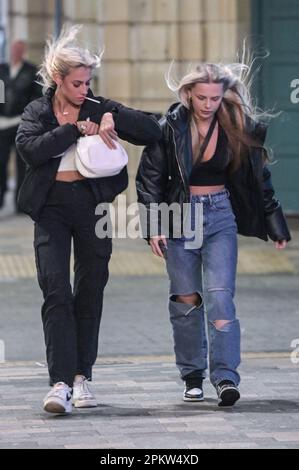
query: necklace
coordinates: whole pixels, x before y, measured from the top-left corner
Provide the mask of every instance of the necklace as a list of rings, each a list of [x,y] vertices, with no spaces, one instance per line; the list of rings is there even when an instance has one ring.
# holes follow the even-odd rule
[[[77,107],[73,107],[73,109],[71,110],[62,109],[61,111],[59,108],[59,106],[57,102],[57,98],[54,97],[53,102],[53,106],[56,114],[59,114],[63,116],[69,116],[75,109],[77,112]],[[71,107],[72,109],[72,106]]]
[[[66,111],[60,110],[62,111],[56,110],[54,110],[54,113],[58,121],[59,122],[63,122],[67,121],[68,122],[75,123],[77,120],[77,112],[76,115],[73,113],[73,110]]]
[[[60,110],[54,107],[54,110],[55,114],[61,115],[63,116],[67,116],[71,113],[70,112],[65,110],[65,111]]]

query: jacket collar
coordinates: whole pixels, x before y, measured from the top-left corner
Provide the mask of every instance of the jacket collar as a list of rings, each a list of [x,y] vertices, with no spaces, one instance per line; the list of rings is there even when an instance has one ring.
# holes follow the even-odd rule
[[[185,132],[187,129],[189,125],[190,121],[190,114],[189,110],[182,104],[180,103],[176,103],[171,106],[166,114],[166,118],[169,123],[172,127],[174,127],[180,131],[181,132]]]

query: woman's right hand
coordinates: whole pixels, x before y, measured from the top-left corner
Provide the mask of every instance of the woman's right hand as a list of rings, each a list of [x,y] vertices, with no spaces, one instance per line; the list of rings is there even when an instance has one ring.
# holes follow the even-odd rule
[[[163,252],[161,250],[159,243],[163,243],[163,244],[167,250],[167,244],[166,237],[163,235],[159,236],[156,236],[151,238],[150,240],[150,244],[153,254],[159,257],[164,258]]]
[[[98,135],[99,131],[99,125],[91,121],[78,121],[77,123],[77,127],[81,134],[85,136],[87,136]]]

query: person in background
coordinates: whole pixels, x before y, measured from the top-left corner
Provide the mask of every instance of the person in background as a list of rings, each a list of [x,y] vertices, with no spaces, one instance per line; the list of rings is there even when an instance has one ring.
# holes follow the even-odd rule
[[[0,79],[4,83],[5,91],[5,102],[0,104],[0,209],[3,208],[5,195],[8,188],[8,165],[12,149],[15,148],[15,140],[19,123],[25,107],[32,101],[41,96],[42,92],[41,88],[35,81],[37,77],[37,69],[35,65],[25,60],[27,46],[24,41],[18,40],[11,45],[10,62],[0,64]],[[16,155],[16,186],[15,197],[16,211],[19,212],[17,205],[17,197],[24,178],[26,165],[17,152]]]

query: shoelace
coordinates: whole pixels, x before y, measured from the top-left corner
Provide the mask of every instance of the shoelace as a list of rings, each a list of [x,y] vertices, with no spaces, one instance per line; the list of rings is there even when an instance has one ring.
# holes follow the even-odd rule
[[[238,389],[234,383],[226,383],[222,385],[218,385],[218,392],[220,396],[226,389],[229,389],[238,391]]]
[[[65,384],[57,384],[57,386],[52,389],[49,394],[49,396],[53,397],[57,397],[61,398],[62,394],[68,392],[66,393],[70,393]]]
[[[93,396],[89,388],[89,383],[87,379],[83,379],[81,383],[79,383],[80,387],[82,387],[82,392],[83,392],[80,397],[81,398],[83,399],[92,397],[93,399]]]

